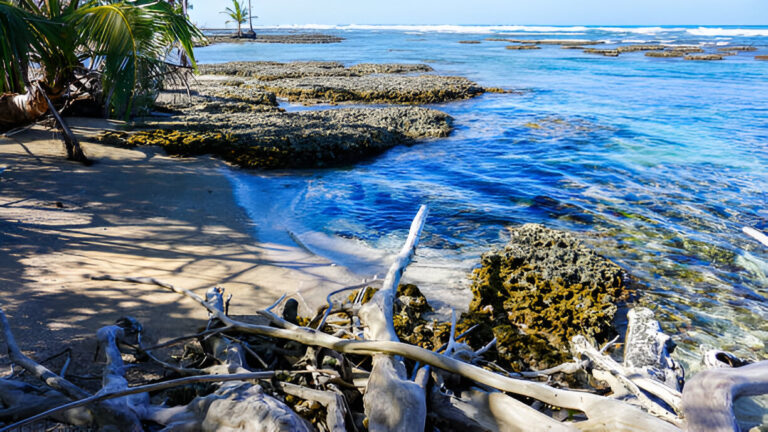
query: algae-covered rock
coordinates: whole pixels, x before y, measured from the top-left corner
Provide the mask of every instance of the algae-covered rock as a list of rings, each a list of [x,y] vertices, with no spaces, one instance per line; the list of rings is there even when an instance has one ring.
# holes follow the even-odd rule
[[[712,61],[723,60],[723,55],[717,54],[704,54],[700,55],[686,55],[683,60],[698,61]]]
[[[535,50],[540,49],[540,47],[536,45],[532,45],[529,44],[525,45],[510,45],[506,46],[506,49],[511,50]]]
[[[568,342],[574,335],[581,334],[597,343],[603,343],[615,335],[613,322],[619,306],[626,298],[625,275],[621,268],[580,243],[573,235],[534,224],[527,224],[511,230],[511,240],[503,250],[484,254],[480,268],[473,273],[471,290],[473,294],[468,313],[463,316],[459,332],[475,324],[481,325],[471,338],[474,346],[489,341],[490,332],[497,340],[497,349],[500,361],[515,370],[550,367],[568,359]]]
[[[621,46],[616,49],[621,53],[625,53],[642,51],[663,50],[666,48],[662,45],[646,44],[634,44],[632,45]]]
[[[682,52],[687,53],[700,53],[705,52],[703,48],[699,46],[689,45],[675,45],[668,47],[668,48],[674,51]]]
[[[200,65],[201,81],[210,81],[212,76],[226,76],[244,80],[236,85],[246,88],[257,89],[268,94],[273,94],[291,101],[307,103],[346,103],[425,104],[467,99],[483,94],[485,90],[477,84],[463,77],[443,76],[428,73],[434,70],[426,64],[376,64],[364,63],[347,67],[337,62],[296,62],[288,63],[266,62],[231,62],[219,64]],[[234,81],[230,78],[218,83],[224,84]]]
[[[752,52],[757,51],[757,47],[751,46],[728,46],[724,47],[718,48],[718,51],[729,52],[735,51],[748,52]]]
[[[468,99],[484,93],[484,89],[475,83],[463,77],[458,77],[431,75],[366,75],[343,77],[336,76],[324,77],[285,78],[261,83],[261,88],[291,101],[309,103],[333,103],[354,102],[408,104],[420,104],[437,103],[456,100]]]
[[[286,113],[276,112],[253,112],[199,111],[186,113],[184,120],[188,123],[184,129],[160,129],[126,134],[104,133],[99,140],[105,143],[127,146],[154,145],[163,147],[169,154],[183,156],[211,154],[242,167],[264,169],[327,167],[352,163],[380,153],[396,145],[414,144],[418,139],[447,136],[451,131],[451,117],[441,111],[418,107],[389,107],[385,108],[354,108]]]
[[[611,57],[615,57],[619,56],[620,52],[619,50],[615,49],[604,49],[588,48],[583,51],[585,53],[592,54],[596,54]]]
[[[684,57],[687,53],[683,51],[673,50],[668,51],[651,51],[645,52],[645,56],[652,57],[668,58],[679,57]]]
[[[288,78],[317,77],[339,77],[362,76],[374,74],[401,74],[421,72],[432,72],[432,68],[425,64],[380,64],[364,63],[346,67],[339,62],[317,61],[283,63],[267,61],[257,61],[249,62],[238,61],[216,64],[204,64],[199,66],[200,74],[221,75],[252,78],[263,81],[269,81]]]

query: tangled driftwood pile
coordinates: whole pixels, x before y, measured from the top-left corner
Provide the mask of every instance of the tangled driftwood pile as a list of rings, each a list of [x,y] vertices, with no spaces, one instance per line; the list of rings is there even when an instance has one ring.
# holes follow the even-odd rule
[[[546,370],[506,373],[491,371],[475,365],[496,339],[480,350],[473,350],[455,335],[455,320],[448,344],[433,351],[398,341],[393,318],[398,282],[415,251],[427,212],[423,206],[413,221],[407,240],[379,289],[371,296],[370,282],[329,294],[328,307],[309,320],[297,316],[297,301],[281,298],[273,306],[237,320],[227,314],[229,301],[220,288],[211,288],[204,299],[194,293],[153,279],[105,276],[101,279],[157,285],[185,296],[208,310],[210,317],[207,328],[194,336],[168,341],[165,345],[193,339],[180,362],[161,359],[141,341],[142,325],[129,317],[97,331],[99,347],[106,357],[101,390],[93,395],[22,354],[14,340],[9,323],[0,311],[0,325],[12,362],[44,383],[38,387],[12,379],[0,379],[1,419],[6,422],[0,431],[15,430],[46,417],[74,425],[90,425],[102,430],[139,430],[347,431],[420,431],[424,430],[519,431],[738,431],[731,405],[736,397],[768,392],[768,361],[745,365],[723,352],[709,353],[704,360],[712,369],[699,373],[683,387],[682,369],[670,358],[669,341],[649,309],[631,309],[622,364],[606,353],[611,344],[598,348],[581,334],[570,339],[573,360]],[[170,370],[172,378],[134,388],[128,385],[122,356],[127,352]],[[553,375],[578,373],[604,384],[586,389],[561,388],[550,379]],[[179,389],[186,389],[186,396],[178,397]],[[166,400],[158,404],[158,394]]]

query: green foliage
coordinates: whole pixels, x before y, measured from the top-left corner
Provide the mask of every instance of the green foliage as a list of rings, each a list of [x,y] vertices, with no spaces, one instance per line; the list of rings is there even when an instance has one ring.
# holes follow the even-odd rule
[[[238,26],[238,36],[242,35],[241,29],[241,25],[246,22],[248,16],[248,12],[245,7],[241,6],[238,0],[232,0],[233,6],[232,8],[229,7],[225,8],[224,14],[231,18],[225,23],[235,22]]]
[[[167,2],[155,0],[102,0],[74,1],[48,0],[40,3],[30,0],[0,0],[0,69],[6,79],[0,83],[1,91],[23,92],[23,78],[29,64],[39,65],[43,76],[43,84],[53,96],[64,92],[73,80],[75,71],[88,69],[100,72],[107,110],[113,115],[128,117],[135,109],[134,104],[152,100],[167,68],[166,60],[176,48],[185,53],[194,66],[193,44],[204,37],[201,32]]]
[[[60,42],[58,37],[59,33],[54,23],[46,20],[40,20],[32,13],[8,1],[0,0],[0,69],[3,77],[0,81],[0,93],[11,92],[18,93],[24,91],[28,64],[34,53],[45,53],[48,49],[48,44]]]

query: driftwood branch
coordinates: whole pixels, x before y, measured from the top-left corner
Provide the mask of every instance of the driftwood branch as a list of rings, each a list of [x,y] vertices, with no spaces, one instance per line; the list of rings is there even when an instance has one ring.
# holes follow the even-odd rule
[[[263,372],[254,372],[237,374],[221,375],[206,375],[180,378],[157,383],[125,388],[117,391],[101,393],[62,405],[50,410],[10,425],[0,428],[0,432],[9,432],[27,424],[52,416],[58,413],[73,409],[116,398],[145,393],[153,392],[176,387],[192,384],[211,382],[220,382],[267,379],[273,377],[276,372],[272,371],[265,371]]]
[[[423,430],[426,420],[426,398],[425,389],[409,380],[405,366],[399,358],[381,353],[373,356],[373,366],[364,395],[365,412],[368,418],[368,428],[372,431],[394,431]],[[400,342],[394,328],[393,314],[394,310],[394,300],[401,277],[414,254],[425,222],[428,211],[426,206],[421,206],[411,225],[408,236],[401,250],[390,267],[381,288],[370,301],[361,307],[359,314],[361,320],[367,327],[367,339]]]
[[[762,244],[766,247],[768,247],[768,237],[762,232],[750,227],[743,227],[742,230],[744,233],[756,240]]]
[[[682,408],[686,418],[686,431],[694,432],[698,431],[719,432],[738,432],[739,428],[733,410],[733,401],[739,397],[768,394],[768,361],[763,361],[737,368],[719,368],[700,372],[687,382],[682,397]]]
[[[323,347],[347,354],[370,355],[380,354],[401,355],[417,362],[463,376],[478,383],[499,390],[533,398],[551,405],[584,412],[590,420],[590,425],[603,425],[605,430],[626,431],[644,430],[658,432],[679,432],[679,428],[642,411],[638,408],[610,398],[593,394],[554,388],[541,383],[505,377],[473,365],[412,345],[399,342],[385,341],[358,341],[341,339],[310,329],[299,327],[283,321],[284,328],[280,328],[246,323],[234,320],[216,310],[198,295],[189,290],[175,287],[169,284],[150,278],[135,278],[102,276],[94,279],[146,283],[161,286],[190,298],[211,312],[225,324],[240,332],[290,340],[307,345]]]

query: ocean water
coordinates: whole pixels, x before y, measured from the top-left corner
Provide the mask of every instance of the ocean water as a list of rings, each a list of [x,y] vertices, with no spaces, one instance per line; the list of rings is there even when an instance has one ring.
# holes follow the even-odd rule
[[[640,294],[640,303],[655,309],[665,331],[675,336],[680,360],[691,365],[698,361],[701,348],[716,347],[753,359],[768,358],[768,249],[741,233],[745,225],[768,232],[768,62],[754,60],[754,55],[768,55],[768,27],[678,27],[382,26],[288,26],[259,32],[320,31],[346,37],[341,44],[315,45],[225,44],[198,49],[197,56],[203,64],[236,60],[334,60],[349,64],[365,62],[428,63],[437,73],[465,76],[485,86],[517,90],[511,94],[488,94],[474,99],[434,106],[453,116],[455,129],[451,137],[398,148],[356,165],[326,170],[269,172],[230,171],[239,200],[259,223],[259,235],[288,242],[294,240],[363,276],[382,275],[388,264],[387,257],[398,250],[419,204],[429,204],[430,214],[415,264],[406,275],[424,287],[429,298],[445,308],[465,308],[470,298],[467,276],[483,252],[506,244],[508,227],[531,222],[571,231],[628,271]],[[603,40],[606,47],[621,43],[651,43],[700,45],[709,50],[732,45],[753,45],[759,49],[713,63],[647,57],[641,52],[606,58],[544,44],[540,50],[510,51],[500,42],[483,41],[490,37]],[[329,108],[283,104],[289,110]],[[458,44],[467,39],[483,40],[479,45]]]

